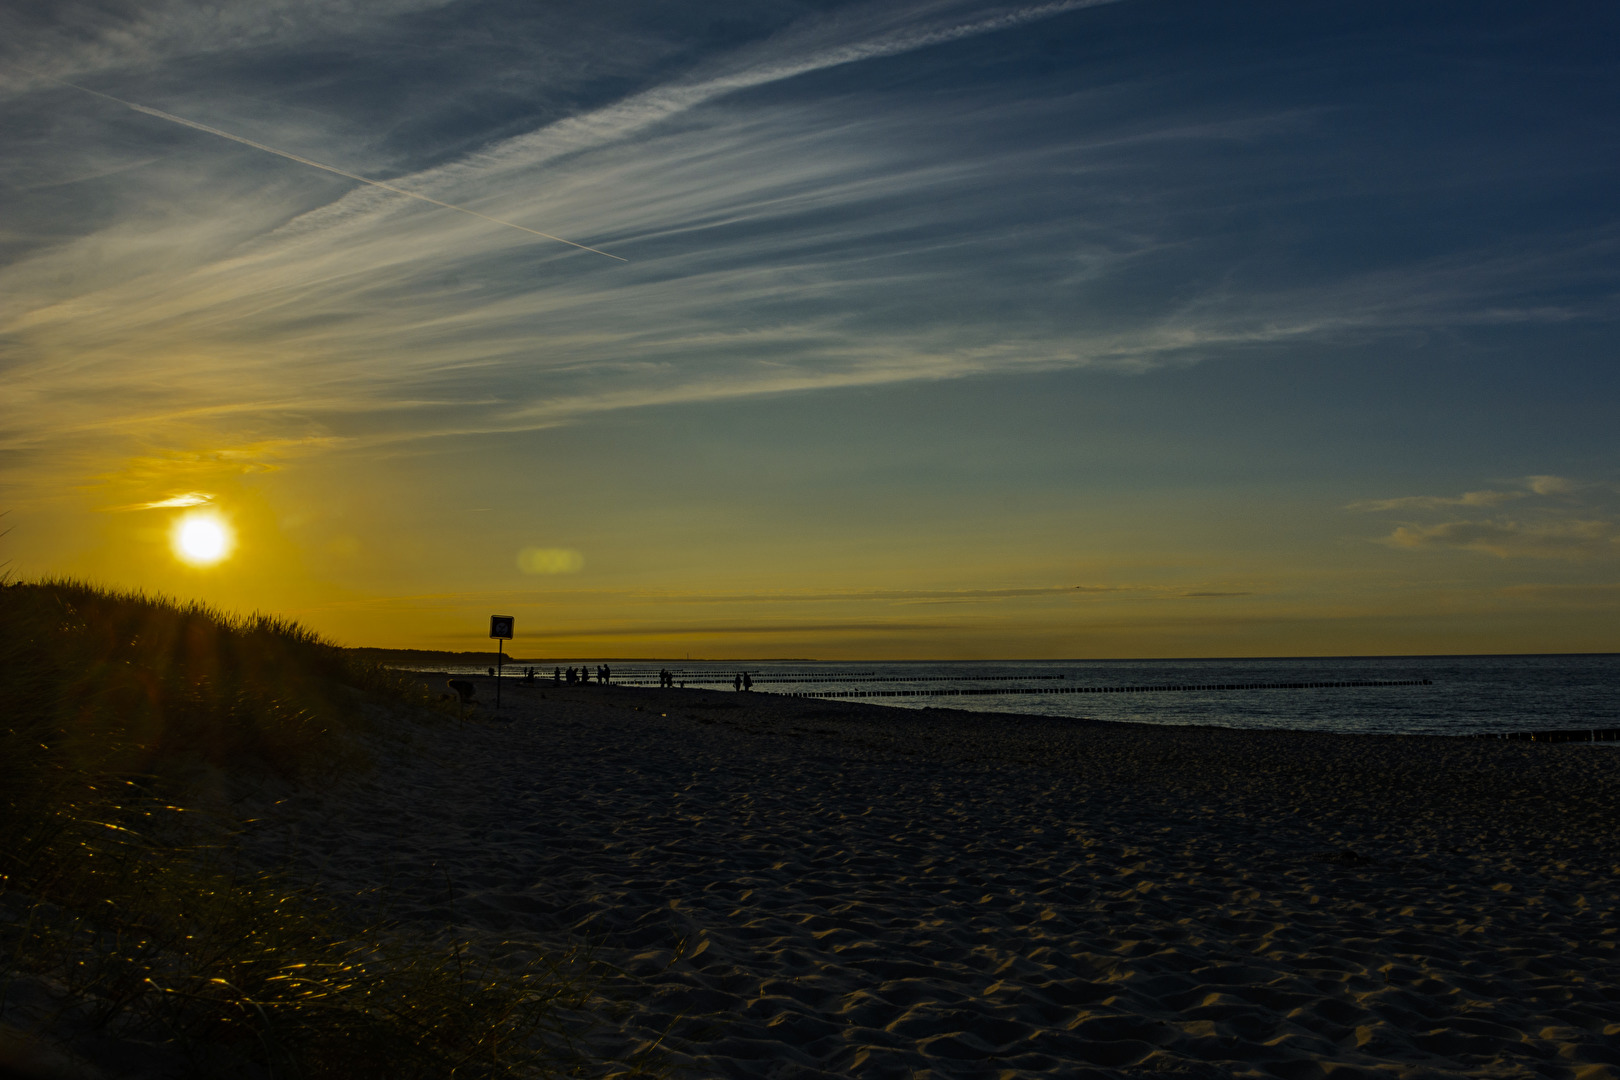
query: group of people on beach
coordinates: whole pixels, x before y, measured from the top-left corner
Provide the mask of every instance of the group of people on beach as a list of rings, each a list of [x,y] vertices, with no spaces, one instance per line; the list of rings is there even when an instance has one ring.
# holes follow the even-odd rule
[[[566,669],[554,668],[553,678],[554,682],[569,685],[582,685],[591,683],[591,673],[589,669],[582,665],[577,669],[571,666]],[[596,682],[603,685],[610,683],[611,679],[611,669],[609,665],[603,664],[596,667],[595,672]]]
[[[749,673],[745,672],[738,672],[733,679],[734,689],[739,692],[752,689],[753,681]],[[666,668],[661,668],[658,673],[660,688],[674,688],[676,684],[676,677],[674,672]],[[685,684],[684,679],[680,685],[684,688]]]
[[[586,685],[592,681],[592,672],[582,664],[580,667],[554,668],[553,679],[555,683],[570,685]],[[744,671],[736,674],[733,679],[734,690],[740,692],[752,689],[753,681],[749,673]],[[676,673],[666,667],[658,672],[660,688],[676,688]],[[606,686],[611,680],[611,667],[603,663],[595,668],[595,682]],[[533,683],[540,676],[536,667],[526,667],[523,676],[526,682]],[[685,683],[683,679],[680,684],[684,689]],[[496,674],[492,667],[490,675]]]

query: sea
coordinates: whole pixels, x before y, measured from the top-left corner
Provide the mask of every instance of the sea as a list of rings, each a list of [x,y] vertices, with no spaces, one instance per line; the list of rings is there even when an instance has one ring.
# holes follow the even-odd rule
[[[656,687],[660,668],[673,672],[677,686],[733,692],[734,680],[746,671],[756,692],[855,700],[903,708],[950,708],[1151,724],[1395,734],[1482,735],[1620,729],[1620,654],[1504,655],[1250,659],[835,662],[802,661],[609,661],[613,683]],[[521,678],[527,664],[507,664],[504,677]],[[484,674],[485,668],[461,667],[452,673]],[[547,665],[537,675],[549,680],[555,665]],[[1595,746],[1620,749],[1620,742],[1598,742]],[[584,662],[594,674],[598,661]]]

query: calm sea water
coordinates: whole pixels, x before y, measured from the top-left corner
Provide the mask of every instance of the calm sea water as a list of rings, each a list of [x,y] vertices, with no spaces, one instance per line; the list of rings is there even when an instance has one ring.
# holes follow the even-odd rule
[[[733,675],[746,669],[759,692],[870,694],[856,699],[898,707],[942,707],[1159,724],[1214,724],[1234,727],[1357,732],[1465,735],[1496,732],[1620,727],[1620,654],[1200,660],[859,663],[828,662],[666,663],[687,686],[731,690]],[[1051,688],[1300,683],[1397,682],[1424,679],[1428,685],[1184,691],[1136,693],[1030,693]],[[615,683],[656,685],[658,663],[630,662],[612,665]],[[973,695],[917,692],[975,690]],[[506,668],[507,676],[518,675],[522,666]],[[459,673],[483,673],[483,668],[462,668]]]

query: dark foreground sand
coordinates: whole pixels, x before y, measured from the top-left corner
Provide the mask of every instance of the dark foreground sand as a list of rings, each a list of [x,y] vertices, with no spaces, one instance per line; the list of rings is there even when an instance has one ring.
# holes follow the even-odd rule
[[[416,731],[409,744],[379,745],[377,771],[324,793],[300,795],[270,810],[255,842],[353,899],[430,932],[598,943],[598,956],[624,971],[581,1031],[623,1071],[636,1050],[656,1041],[679,1075],[727,1077],[1327,1076],[1620,1078],[1620,750],[1569,745],[1143,727],[698,691],[507,684],[505,723]]]

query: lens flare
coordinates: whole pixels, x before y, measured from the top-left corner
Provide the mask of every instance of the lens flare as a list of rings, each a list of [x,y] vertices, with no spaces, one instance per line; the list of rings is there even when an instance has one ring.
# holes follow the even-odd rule
[[[217,563],[228,556],[234,546],[234,534],[230,527],[219,515],[209,512],[186,514],[177,520],[171,534],[171,542],[176,557],[195,566],[207,566]]]
[[[577,551],[570,549],[527,547],[518,553],[517,564],[523,573],[536,575],[577,573],[583,568],[583,556]]]

